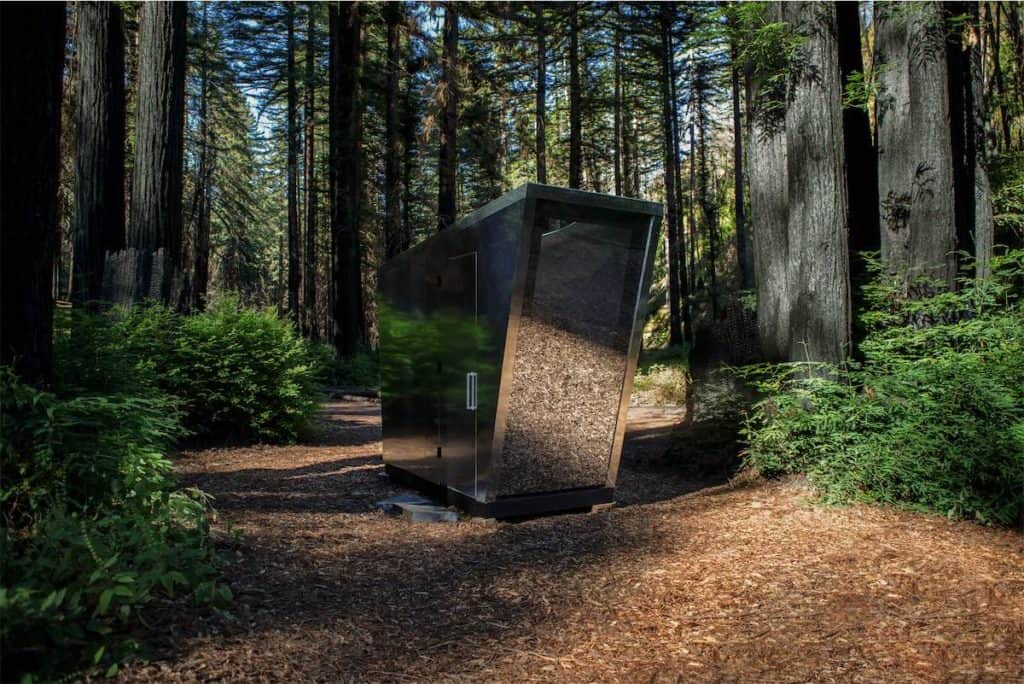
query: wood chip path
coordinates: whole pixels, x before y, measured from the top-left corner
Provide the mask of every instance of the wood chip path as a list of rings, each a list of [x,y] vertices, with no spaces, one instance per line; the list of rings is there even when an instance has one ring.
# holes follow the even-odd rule
[[[620,476],[619,507],[599,513],[555,516],[516,523],[415,524],[374,511],[373,503],[399,492],[382,476],[377,405],[367,400],[329,403],[316,441],[298,446],[218,449],[189,453],[178,463],[185,480],[217,496],[228,579],[237,599],[226,611],[152,610],[146,617],[151,661],[128,666],[119,677],[125,681],[209,681],[568,682],[813,681],[817,682],[1024,681],[1024,537],[1021,533],[866,507],[838,509],[813,506],[799,483],[745,483],[705,488],[635,455],[651,449],[669,426],[648,414],[632,426]]]

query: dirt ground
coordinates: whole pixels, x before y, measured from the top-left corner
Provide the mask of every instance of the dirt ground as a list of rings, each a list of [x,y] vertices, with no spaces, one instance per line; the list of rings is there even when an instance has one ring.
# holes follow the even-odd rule
[[[823,508],[807,502],[808,491],[797,482],[718,485],[690,480],[657,459],[678,416],[644,409],[632,414],[615,508],[601,513],[554,516],[515,523],[413,523],[375,511],[373,503],[399,492],[384,476],[380,456],[378,406],[368,400],[328,404],[317,440],[304,446],[206,450],[186,454],[179,466],[185,479],[216,496],[227,564],[225,574],[237,598],[227,611],[182,612],[155,610],[147,618],[151,662],[131,665],[120,674],[124,681],[254,680],[259,681],[816,681],[1024,681],[1024,536],[1016,532],[867,507]]]

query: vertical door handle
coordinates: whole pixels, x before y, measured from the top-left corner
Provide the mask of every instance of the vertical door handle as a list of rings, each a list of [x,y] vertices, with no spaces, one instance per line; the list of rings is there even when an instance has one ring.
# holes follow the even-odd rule
[[[466,375],[466,410],[477,410],[477,372],[468,372]]]

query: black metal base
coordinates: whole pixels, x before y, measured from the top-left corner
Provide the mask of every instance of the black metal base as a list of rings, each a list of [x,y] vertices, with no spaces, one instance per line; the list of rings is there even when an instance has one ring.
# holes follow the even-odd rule
[[[457,507],[473,516],[488,518],[503,519],[536,516],[550,513],[583,510],[612,503],[614,499],[614,487],[590,487],[542,493],[500,497],[490,502],[481,502],[462,493],[425,480],[414,474],[386,463],[385,471],[393,481],[416,489]]]

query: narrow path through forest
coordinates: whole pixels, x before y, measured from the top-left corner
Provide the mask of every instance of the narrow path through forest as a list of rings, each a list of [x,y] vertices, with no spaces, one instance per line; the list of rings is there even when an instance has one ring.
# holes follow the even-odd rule
[[[129,666],[120,676],[127,681],[259,680],[274,681],[693,681],[819,681],[1024,680],[1024,535],[869,506],[838,509],[810,505],[799,483],[747,483],[703,488],[653,459],[679,416],[646,411],[632,413],[616,508],[599,513],[554,516],[516,523],[418,524],[377,512],[374,503],[399,491],[384,477],[380,456],[378,405],[368,400],[329,403],[315,439],[298,446],[216,449],[187,453],[178,464],[185,480],[216,496],[229,581],[237,599],[224,611],[178,612],[159,606],[146,615],[151,662]]]

